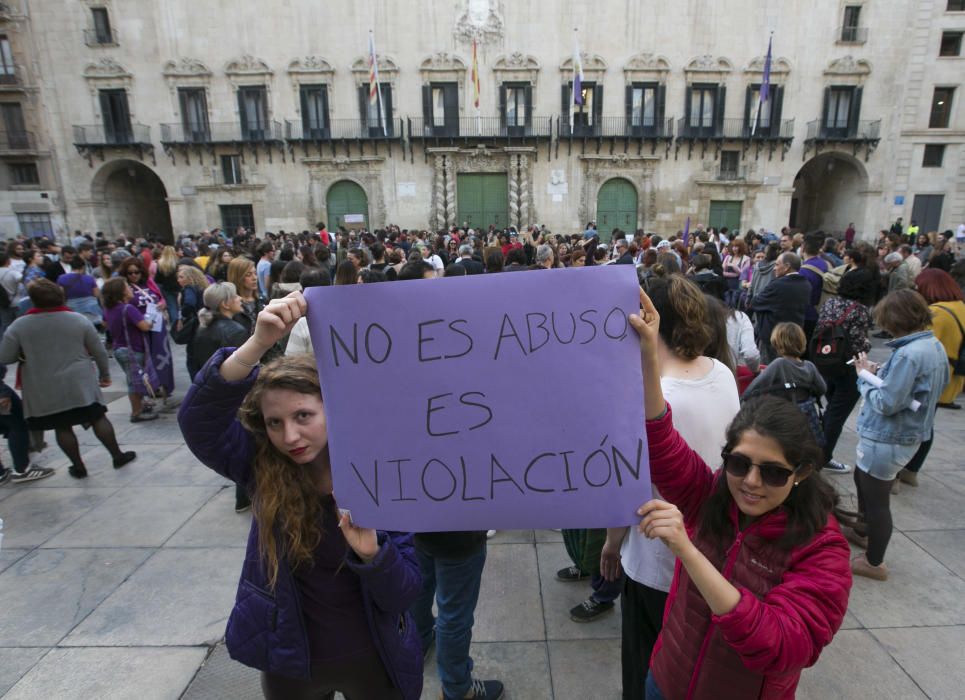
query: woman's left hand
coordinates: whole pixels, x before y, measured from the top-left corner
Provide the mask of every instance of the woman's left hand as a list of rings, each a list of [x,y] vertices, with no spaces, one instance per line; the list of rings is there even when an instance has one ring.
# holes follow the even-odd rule
[[[640,313],[631,315],[629,321],[640,337],[640,343],[642,352],[647,355],[656,353],[657,343],[659,335],[659,323],[660,317],[648,295],[640,288]]]
[[[379,549],[376,530],[358,527],[352,523],[350,515],[346,512],[341,514],[338,525],[346,541],[364,563],[368,563],[375,557]]]
[[[643,516],[638,528],[640,533],[651,539],[659,538],[679,559],[688,548],[693,546],[684,524],[683,516],[677,507],[670,503],[655,498],[643,505],[638,511],[638,515]]]

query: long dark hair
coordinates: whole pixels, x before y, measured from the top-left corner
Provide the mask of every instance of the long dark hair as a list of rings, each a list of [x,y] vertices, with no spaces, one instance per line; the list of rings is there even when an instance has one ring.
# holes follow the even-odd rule
[[[801,467],[794,477],[808,476],[794,486],[780,508],[787,514],[787,527],[784,535],[778,543],[779,547],[789,550],[807,543],[826,525],[828,515],[837,510],[838,495],[817,468],[824,463],[823,452],[814,439],[806,417],[793,403],[777,396],[766,396],[745,402],[727,429],[725,452],[737,446],[746,431],[751,430],[774,440],[780,445],[787,464]],[[702,538],[712,543],[721,551],[733,540],[734,527],[729,515],[733,500],[729,490],[725,473],[721,474],[711,495],[702,508],[699,533]]]

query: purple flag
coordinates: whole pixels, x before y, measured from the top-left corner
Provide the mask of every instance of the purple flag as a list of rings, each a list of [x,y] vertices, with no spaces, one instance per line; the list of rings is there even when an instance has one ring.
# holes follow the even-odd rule
[[[690,216],[688,216],[685,223],[685,227],[683,233],[683,242],[686,247],[689,243]]]
[[[320,375],[326,416],[335,495],[339,509],[350,510],[354,522],[364,527],[418,532],[526,528],[596,528],[625,526],[640,521],[635,510],[651,497],[639,341],[627,318],[639,310],[639,283],[633,266],[608,266],[514,275],[488,275],[386,284],[315,287],[306,290],[308,322]],[[579,375],[577,381],[558,382],[555,377]]]
[[[772,59],[772,37],[769,41],[768,49],[764,65],[762,83],[760,89],[760,102],[762,103],[767,102],[769,98],[770,78]]]

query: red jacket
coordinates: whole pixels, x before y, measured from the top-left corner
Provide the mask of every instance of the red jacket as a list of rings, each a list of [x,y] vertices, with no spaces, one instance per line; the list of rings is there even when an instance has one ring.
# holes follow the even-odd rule
[[[844,619],[851,587],[850,550],[833,515],[810,542],[790,550],[781,549],[777,542],[785,532],[787,514],[778,508],[739,531],[737,505],[731,501],[731,517],[736,535],[724,551],[697,536],[700,510],[723,473],[715,474],[674,430],[670,410],[663,419],[647,422],[651,479],[666,500],[678,506],[693,542],[742,594],[736,609],[722,616],[714,615],[678,560],[665,611],[663,628],[654,650],[650,666],[658,686],[668,700],[711,698],[717,700],[759,698],[765,699],[794,698],[801,670],[815,664],[823,648],[829,644]]]

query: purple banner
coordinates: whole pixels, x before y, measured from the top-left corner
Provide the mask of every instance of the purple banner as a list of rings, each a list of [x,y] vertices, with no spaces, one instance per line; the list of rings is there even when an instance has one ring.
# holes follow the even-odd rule
[[[639,287],[633,266],[600,267],[306,289],[309,324],[320,375],[327,420],[335,494],[339,507],[351,511],[354,522],[365,527],[409,531],[618,527],[636,522],[635,510],[651,496],[638,339],[627,318],[639,308]]]

